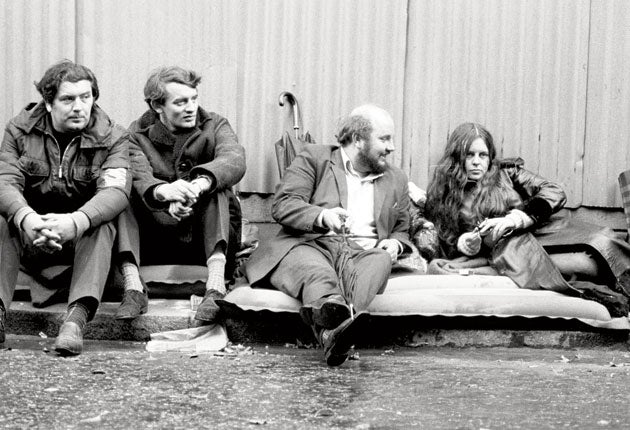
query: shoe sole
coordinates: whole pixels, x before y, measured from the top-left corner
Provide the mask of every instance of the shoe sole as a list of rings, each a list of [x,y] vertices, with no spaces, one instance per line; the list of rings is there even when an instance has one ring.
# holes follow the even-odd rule
[[[59,346],[55,346],[54,350],[57,353],[61,356],[73,356],[80,355],[83,349],[79,350],[74,349],[67,347]]]
[[[136,318],[141,315],[146,314],[148,311],[148,305],[146,308],[142,308],[138,314],[136,315],[115,315],[115,319],[118,320],[132,320]]]

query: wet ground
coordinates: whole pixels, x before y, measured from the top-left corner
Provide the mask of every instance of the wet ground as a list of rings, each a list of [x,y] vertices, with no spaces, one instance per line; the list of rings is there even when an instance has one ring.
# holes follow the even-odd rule
[[[321,350],[255,346],[235,346],[223,353],[195,355],[184,353],[148,353],[142,343],[87,342],[85,354],[74,358],[60,358],[50,351],[53,340],[10,336],[0,352],[0,428],[82,429],[86,428],[149,429],[233,428],[239,429],[330,428],[350,429],[413,428],[440,429],[626,429],[630,427],[630,352],[610,349],[568,350],[514,348],[407,348],[388,350],[360,350],[357,357],[338,368],[329,368],[323,363]]]

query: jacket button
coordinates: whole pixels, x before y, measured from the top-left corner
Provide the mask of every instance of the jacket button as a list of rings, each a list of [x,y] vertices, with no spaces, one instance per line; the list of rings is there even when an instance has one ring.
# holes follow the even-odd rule
[[[179,163],[178,167],[180,171],[186,171],[191,169],[192,165],[189,161],[184,161],[180,163]]]

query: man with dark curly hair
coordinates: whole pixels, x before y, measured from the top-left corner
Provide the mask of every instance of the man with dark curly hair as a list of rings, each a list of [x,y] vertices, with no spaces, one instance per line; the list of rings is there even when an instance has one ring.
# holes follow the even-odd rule
[[[97,310],[108,275],[116,230],[113,220],[127,206],[131,185],[128,154],[128,131],[112,122],[96,103],[99,93],[97,80],[90,68],[65,60],[50,67],[36,86],[43,98],[42,102],[30,104],[8,123],[0,149],[0,298],[0,342],[4,342],[6,313],[12,301],[20,264],[30,273],[36,274],[50,266],[72,264],[72,273],[69,286],[68,312],[55,343],[55,350],[63,355],[76,355],[82,352],[84,327]],[[44,306],[59,298],[59,294],[43,296],[32,288],[31,295],[34,306]]]

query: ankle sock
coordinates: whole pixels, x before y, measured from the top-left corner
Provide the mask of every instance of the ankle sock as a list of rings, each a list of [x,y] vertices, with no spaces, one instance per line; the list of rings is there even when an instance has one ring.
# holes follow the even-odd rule
[[[208,276],[206,283],[206,290],[215,290],[224,295],[226,294],[226,290],[224,276],[226,261],[225,255],[219,253],[215,253],[207,260]]]
[[[80,328],[82,332],[88,320],[89,311],[88,307],[84,304],[77,301],[69,305],[66,318],[64,322],[75,322]]]
[[[124,282],[124,287],[125,291],[132,290],[136,290],[141,292],[145,291],[140,279],[138,268],[134,263],[128,262],[123,262],[121,266]]]

